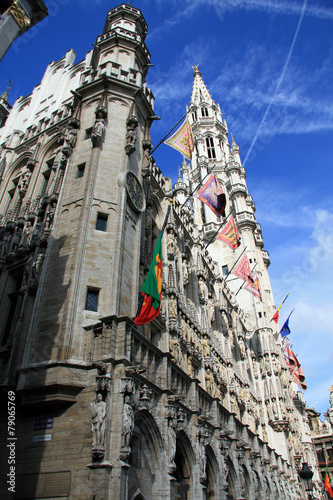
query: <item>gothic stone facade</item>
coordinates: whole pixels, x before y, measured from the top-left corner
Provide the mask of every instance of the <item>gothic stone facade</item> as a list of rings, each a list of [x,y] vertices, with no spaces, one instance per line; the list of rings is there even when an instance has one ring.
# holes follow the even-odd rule
[[[245,173],[235,141],[229,146],[227,125],[195,67],[194,82],[188,115],[196,144],[191,163],[184,161],[175,187],[162,173],[151,156],[150,128],[154,120],[154,98],[145,81],[151,58],[144,41],[148,29],[140,10],[124,4],[108,12],[104,31],[84,60],[74,65],[74,53],[70,50],[62,60],[49,64],[42,81],[29,96],[17,100],[1,130],[0,197],[1,277],[0,378],[5,400],[9,390],[16,397],[16,499],[65,497],[78,500],[145,499],[299,499],[302,495],[296,470],[311,445],[276,335],[277,326],[269,321],[275,310],[268,274],[269,259],[255,215],[255,206],[246,188]],[[234,208],[235,220],[253,266],[256,262],[263,295],[262,302],[240,286],[240,280],[227,279],[226,269],[230,271],[239,254],[218,241],[205,248],[221,221],[196,198],[186,200],[193,187],[204,178],[212,167],[227,197],[226,213]],[[171,200],[172,206],[163,237],[163,288],[161,313],[152,323],[137,328],[134,323],[140,290]],[[4,456],[2,471],[8,473],[8,457]],[[6,430],[0,436],[5,443]]]

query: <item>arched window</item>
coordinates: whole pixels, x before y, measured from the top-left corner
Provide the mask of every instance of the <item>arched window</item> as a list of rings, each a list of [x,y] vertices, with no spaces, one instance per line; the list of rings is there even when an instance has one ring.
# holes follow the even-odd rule
[[[208,156],[209,159],[216,159],[216,154],[215,150],[214,141],[213,137],[209,136],[210,137],[206,137],[206,144]]]
[[[208,109],[207,107],[202,107],[201,109],[201,113],[202,117],[207,117],[209,116]]]

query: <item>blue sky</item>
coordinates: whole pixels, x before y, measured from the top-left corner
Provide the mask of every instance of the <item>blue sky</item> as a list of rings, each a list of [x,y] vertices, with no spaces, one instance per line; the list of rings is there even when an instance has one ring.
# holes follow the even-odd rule
[[[190,99],[193,80],[193,65],[198,63],[204,81],[214,100],[219,103],[229,128],[241,149],[241,157],[247,171],[247,184],[257,206],[256,218],[262,225],[265,246],[271,257],[270,273],[276,306],[291,292],[280,314],[281,326],[294,306],[295,310],[290,320],[290,341],[302,365],[308,387],[305,396],[308,403],[322,413],[328,409],[329,389],[333,383],[333,332],[331,316],[333,309],[333,172],[333,105],[332,92],[333,70],[333,2],[328,0],[132,0],[132,5],[141,9],[148,24],[149,32],[146,40],[154,65],[148,73],[147,81],[156,98],[155,112],[163,119],[153,125],[152,135],[154,146],[182,116]],[[11,104],[18,96],[29,94],[40,81],[48,63],[62,58],[68,49],[73,48],[77,54],[76,63],[83,58],[103,29],[107,11],[120,3],[112,0],[44,0],[51,15],[15,42],[0,64],[0,92],[6,89],[9,77],[14,83],[10,95]],[[175,180],[182,157],[168,146],[161,145],[153,156],[164,173]]]

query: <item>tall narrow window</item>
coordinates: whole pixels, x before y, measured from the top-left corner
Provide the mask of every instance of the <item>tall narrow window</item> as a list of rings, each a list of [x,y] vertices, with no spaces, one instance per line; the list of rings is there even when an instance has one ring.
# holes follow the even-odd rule
[[[99,290],[88,288],[87,293],[86,299],[85,310],[97,312],[98,308]]]
[[[215,159],[216,157],[216,155],[215,150],[213,137],[207,137],[206,140],[206,144],[208,156],[209,159]]]
[[[75,177],[79,178],[82,178],[84,174],[85,167],[85,163],[83,163],[77,166],[77,176]]]
[[[102,213],[98,213],[97,215],[96,226],[96,230],[102,231],[106,232],[107,228],[107,220],[108,216],[107,215]]]
[[[209,113],[208,115],[208,108],[206,107],[202,107],[201,109],[201,113],[202,117],[208,117]]]

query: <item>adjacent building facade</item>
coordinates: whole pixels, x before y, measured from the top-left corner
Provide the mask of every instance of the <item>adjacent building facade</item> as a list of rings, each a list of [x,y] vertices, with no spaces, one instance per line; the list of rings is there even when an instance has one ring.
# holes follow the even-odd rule
[[[333,386],[329,389],[330,393],[330,399],[329,397],[330,406],[328,410],[324,415],[325,419],[323,423],[320,418],[320,414],[313,408],[306,407],[306,410],[310,428],[312,441],[315,452],[317,467],[320,479],[324,482],[325,475],[327,470],[332,483],[333,471]]]
[[[16,38],[26,31],[31,28],[48,15],[48,11],[46,6],[42,0],[3,0],[0,7],[0,61]]]
[[[297,471],[305,460],[313,469],[315,465],[308,421],[300,394],[295,392],[278,337],[278,327],[271,320],[275,310],[268,272],[269,260],[246,181],[239,148],[233,139],[230,146],[227,124],[202,79],[198,66],[194,68],[194,83],[187,114],[195,144],[191,162],[183,161],[176,185],[162,173],[151,154],[150,128],[155,119],[153,94],[145,82],[151,59],[145,41],[147,26],[140,10],[124,3],[108,13],[104,29],[84,61],[74,64],[75,54],[70,50],[61,61],[51,63],[31,95],[17,100],[0,132],[0,262],[1,270],[0,381],[5,400],[8,393],[15,401],[15,466],[12,474],[17,499],[68,498],[75,500],[147,499],[302,499],[303,492]],[[139,292],[149,268],[155,245],[171,205],[162,240],[163,274],[160,316],[147,325],[136,326],[133,320],[137,313]],[[213,172],[226,196],[225,217],[218,217],[191,192]],[[261,299],[242,285],[242,281],[230,273],[244,249],[261,285]],[[232,210],[242,244],[236,251],[212,237]],[[7,454],[1,470],[10,473]],[[5,444],[8,434],[5,428],[0,437]],[[7,407],[1,421],[7,423]]]

